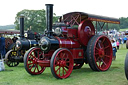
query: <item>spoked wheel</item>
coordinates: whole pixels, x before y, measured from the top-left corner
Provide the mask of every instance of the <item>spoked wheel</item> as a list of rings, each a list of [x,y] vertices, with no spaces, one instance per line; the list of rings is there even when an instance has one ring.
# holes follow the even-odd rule
[[[125,66],[124,67],[125,71],[125,75],[128,81],[128,52],[125,59]]]
[[[128,39],[126,42],[126,47],[128,50]]]
[[[25,53],[24,58],[24,65],[27,72],[32,75],[37,75],[42,73],[45,69],[45,67],[40,66],[37,61],[39,60],[43,60],[44,58],[43,53],[40,48],[34,47],[30,49]]]
[[[104,71],[108,70],[111,65],[112,59],[112,52],[113,54],[112,49],[111,43],[110,41],[106,36],[102,35],[96,35],[92,37],[88,43],[86,54],[87,54],[87,58],[89,63],[90,68],[95,71]]]
[[[69,76],[71,73],[73,69],[73,57],[71,53],[68,49],[64,48],[60,48],[54,52],[51,59],[50,63],[51,71],[54,77],[58,79],[61,79],[69,77]]]
[[[16,55],[17,55],[16,51],[11,50],[7,52],[5,56],[5,60],[6,64],[10,67],[14,67],[18,65],[19,63],[19,62],[15,60]]]
[[[82,63],[74,63],[73,69],[80,69],[84,64],[84,62],[80,62]]]

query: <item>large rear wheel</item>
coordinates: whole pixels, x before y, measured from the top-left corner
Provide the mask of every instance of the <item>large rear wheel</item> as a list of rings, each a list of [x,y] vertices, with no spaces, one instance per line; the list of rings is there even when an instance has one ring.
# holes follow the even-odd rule
[[[37,61],[39,60],[43,60],[44,58],[43,53],[40,48],[34,47],[30,49],[25,53],[24,58],[24,65],[27,72],[32,75],[37,75],[42,73],[45,69],[45,67],[40,66]]]
[[[51,71],[54,77],[58,79],[61,79],[69,77],[73,69],[73,57],[71,53],[68,49],[64,48],[60,48],[58,49],[53,53],[50,63]]]
[[[103,35],[96,35],[92,37],[88,43],[87,49],[86,51],[87,57],[89,64],[90,68],[95,71],[104,71],[108,70],[111,65],[112,59],[112,52],[113,54],[112,50],[112,46],[110,41],[107,36]]]
[[[124,67],[125,71],[125,75],[128,81],[128,52],[125,59],[125,66]]]

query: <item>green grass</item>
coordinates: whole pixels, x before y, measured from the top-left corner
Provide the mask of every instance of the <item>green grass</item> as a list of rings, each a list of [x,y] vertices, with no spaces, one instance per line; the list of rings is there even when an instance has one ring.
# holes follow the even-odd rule
[[[128,28],[123,28],[125,29],[120,29],[120,31],[124,31],[128,30]]]
[[[128,85],[128,82],[125,76],[124,71],[124,62],[126,54],[128,50],[125,47],[125,45],[121,45],[120,48],[121,49],[117,51],[117,59],[114,61],[113,61],[111,66],[109,70],[104,72],[96,72],[92,71],[88,65],[89,64],[85,64],[81,69],[75,70],[74,69],[70,76],[70,77],[66,79],[58,80],[52,76],[52,74],[50,68],[46,68],[46,70],[42,74],[34,76],[30,75],[25,71],[23,63],[20,63],[20,65],[16,67],[12,67],[12,68],[5,65],[6,71],[4,71],[0,72],[0,85]],[[14,71],[9,71],[12,70]]]

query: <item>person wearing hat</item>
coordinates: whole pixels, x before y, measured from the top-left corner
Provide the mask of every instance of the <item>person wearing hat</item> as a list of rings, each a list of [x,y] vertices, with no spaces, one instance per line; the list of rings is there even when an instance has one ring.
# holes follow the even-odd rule
[[[117,45],[114,39],[112,39],[111,42],[112,46],[113,54],[112,60],[115,60],[116,59],[116,55],[117,49],[116,50]]]
[[[3,35],[1,33],[0,36],[0,57],[2,53],[3,58],[4,57],[6,52],[5,49],[5,38],[1,36]]]

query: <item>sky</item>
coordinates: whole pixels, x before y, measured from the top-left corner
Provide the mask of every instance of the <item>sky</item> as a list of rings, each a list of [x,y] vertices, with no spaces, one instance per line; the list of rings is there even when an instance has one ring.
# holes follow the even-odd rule
[[[117,18],[124,17],[128,17],[128,10],[127,3],[128,1],[126,0],[1,0],[0,3],[0,26],[7,25],[14,24],[15,20],[16,14],[24,9],[36,10],[45,9],[46,9],[45,4],[54,4],[53,11],[57,16],[60,16],[66,13],[71,12],[77,11],[82,12],[93,14],[105,16],[110,17]]]

